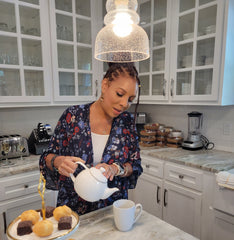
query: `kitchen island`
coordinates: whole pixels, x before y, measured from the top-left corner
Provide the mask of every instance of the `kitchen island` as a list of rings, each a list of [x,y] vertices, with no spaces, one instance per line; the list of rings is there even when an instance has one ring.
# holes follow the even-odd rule
[[[169,224],[150,214],[143,210],[142,214],[138,221],[134,224],[132,229],[127,232],[121,232],[117,230],[114,223],[112,206],[110,206],[105,208],[80,216],[80,223],[79,227],[76,232],[67,239],[82,240],[121,240],[125,239],[132,240],[198,240],[194,236],[190,235],[175,227]]]

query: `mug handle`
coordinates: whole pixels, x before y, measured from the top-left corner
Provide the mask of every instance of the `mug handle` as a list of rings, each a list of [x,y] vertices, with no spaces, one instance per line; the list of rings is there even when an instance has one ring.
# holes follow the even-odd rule
[[[137,214],[135,216],[134,223],[138,220],[142,213],[142,206],[140,203],[136,204],[135,208],[137,212],[137,209],[139,209]]]

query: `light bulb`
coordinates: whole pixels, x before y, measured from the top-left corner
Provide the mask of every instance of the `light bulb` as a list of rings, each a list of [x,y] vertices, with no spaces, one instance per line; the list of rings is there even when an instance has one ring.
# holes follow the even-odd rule
[[[115,15],[115,18],[113,22],[112,21],[113,26],[113,30],[115,34],[119,37],[125,37],[129,35],[132,31],[133,28],[132,27],[133,22],[130,15],[128,13],[124,12],[120,12]]]

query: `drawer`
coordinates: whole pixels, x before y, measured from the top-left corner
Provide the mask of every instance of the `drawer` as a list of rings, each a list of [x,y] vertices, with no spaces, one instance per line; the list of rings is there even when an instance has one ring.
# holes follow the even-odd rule
[[[160,160],[155,158],[147,157],[143,156],[145,157],[142,157],[142,165],[144,173],[147,174],[151,175],[156,177],[163,178],[163,166],[164,162]]]
[[[228,214],[234,216],[234,206],[233,202],[234,198],[234,190],[226,188],[220,187],[215,181],[214,194],[213,207],[216,209]]]
[[[166,163],[165,166],[165,170],[164,175],[166,180],[176,183],[181,185],[195,190],[202,191],[203,174],[202,171],[198,171],[193,169],[189,169],[189,168],[170,163]]]
[[[29,172],[10,176],[11,177],[0,178],[0,201],[2,201],[10,199],[27,195],[33,193],[38,192],[38,187],[40,175],[40,171],[31,171],[33,172]]]

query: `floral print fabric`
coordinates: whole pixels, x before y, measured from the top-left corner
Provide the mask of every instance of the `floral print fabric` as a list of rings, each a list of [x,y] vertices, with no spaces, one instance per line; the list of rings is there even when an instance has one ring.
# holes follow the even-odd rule
[[[101,162],[109,164],[116,162],[124,163],[128,162],[132,165],[133,173],[131,176],[122,178],[117,175],[112,181],[108,180],[108,187],[116,187],[120,190],[111,195],[109,198],[92,203],[86,201],[77,195],[71,178],[61,175],[57,172],[50,170],[46,165],[45,159],[47,155],[51,153],[66,156],[74,156],[79,157],[85,161],[87,166],[91,167],[93,164],[93,152],[89,119],[89,111],[92,103],[89,104],[73,106],[66,109],[60,118],[55,129],[53,137],[52,137],[47,150],[41,155],[39,163],[41,172],[42,172],[46,180],[46,186],[48,189],[59,190],[57,202],[57,206],[66,205],[79,214],[83,214],[112,204],[116,199],[128,198],[128,189],[135,188],[138,178],[142,172],[140,153],[138,142],[138,137],[133,119],[129,112],[124,112],[113,120],[111,131],[106,145],[103,154]],[[74,174],[75,177],[81,171],[84,169],[79,164]]]

